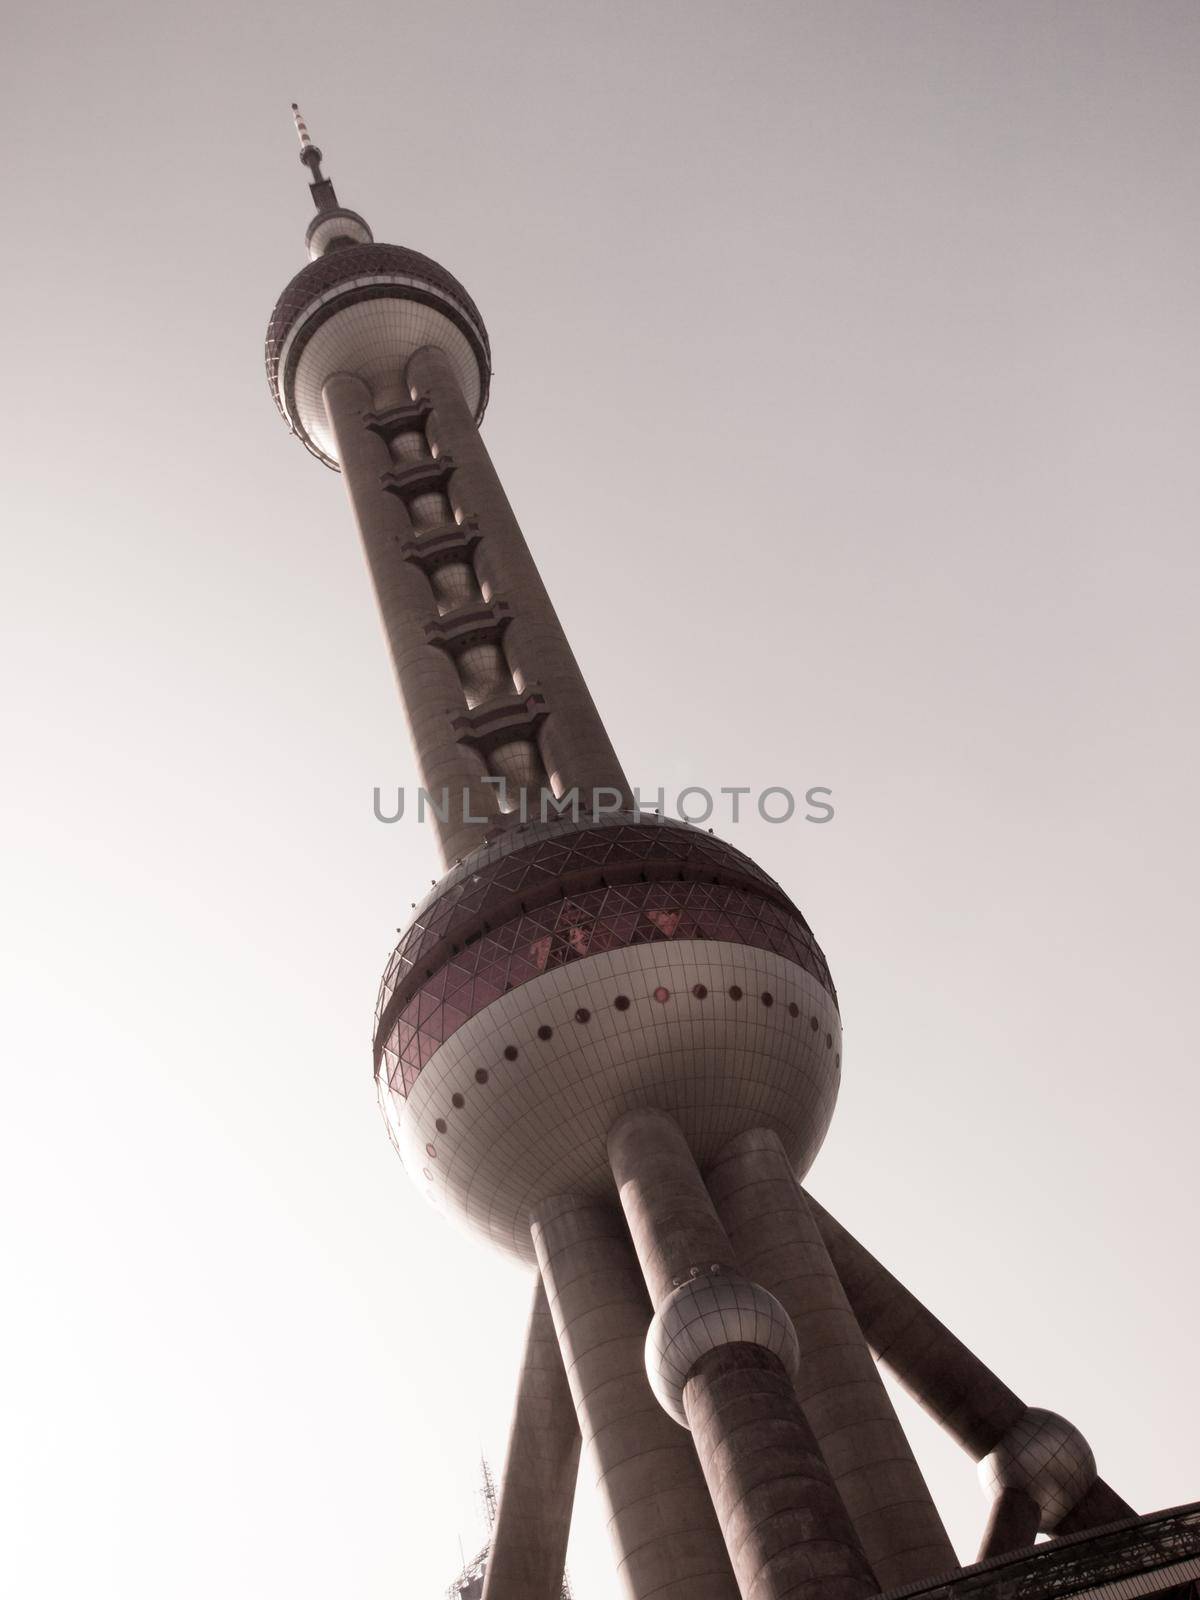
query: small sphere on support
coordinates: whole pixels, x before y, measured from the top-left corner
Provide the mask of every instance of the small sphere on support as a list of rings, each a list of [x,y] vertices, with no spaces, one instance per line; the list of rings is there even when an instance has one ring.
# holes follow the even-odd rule
[[[698,1272],[671,1292],[653,1319],[646,1339],[646,1368],[651,1387],[665,1411],[684,1427],[689,1426],[683,1403],[683,1390],[698,1361],[709,1352],[736,1343],[754,1344],[779,1357],[791,1379],[799,1369],[799,1345],[792,1321],[779,1301],[761,1286],[731,1271],[710,1269]]]
[[[1093,1452],[1078,1428],[1056,1413],[1030,1407],[979,1465],[980,1482],[986,1494],[994,1500],[1004,1489],[1016,1489],[1027,1495],[1040,1508],[1042,1532],[1052,1531],[1096,1481],[1097,1471]]]

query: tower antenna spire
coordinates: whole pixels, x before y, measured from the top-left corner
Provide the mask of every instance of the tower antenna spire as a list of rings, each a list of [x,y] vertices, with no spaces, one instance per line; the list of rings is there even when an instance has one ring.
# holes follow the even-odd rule
[[[293,101],[291,108],[300,147],[299,160],[310,170],[312,177],[310,185],[315,206],[320,211],[334,208],[337,203],[331,181],[323,177],[321,170],[323,152],[313,141],[297,103]]]

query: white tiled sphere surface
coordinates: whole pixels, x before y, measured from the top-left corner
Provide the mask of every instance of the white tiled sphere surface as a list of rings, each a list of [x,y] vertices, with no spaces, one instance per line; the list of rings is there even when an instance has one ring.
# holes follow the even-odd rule
[[[296,366],[290,419],[330,460],[338,460],[336,442],[325,411],[322,388],[331,376],[347,371],[363,379],[377,395],[400,384],[408,360],[420,349],[430,345],[444,351],[453,364],[468,406],[477,411],[482,389],[478,361],[469,341],[454,322],[431,305],[403,296],[406,285],[435,292],[413,279],[373,275],[337,284],[327,295],[317,298],[289,334],[280,356],[280,374],[288,373],[293,343],[311,315],[327,301],[357,287],[392,285],[396,293],[362,300],[339,310],[318,326],[301,351]]]
[[[841,1025],[834,1001],[811,975],[781,955],[729,942],[680,940],[635,946],[570,962],[519,986],[468,1020],[430,1057],[405,1100],[380,1085],[382,1106],[409,1174],[434,1203],[521,1260],[534,1261],[528,1219],[534,1205],[557,1194],[616,1197],[606,1151],[607,1133],[618,1117],[631,1108],[656,1107],[677,1118],[701,1167],[737,1135],[760,1126],[776,1130],[799,1176],[808,1170],[828,1129],[840,1079]],[[629,997],[627,1010],[614,1005],[617,996]],[[702,1000],[692,992],[698,983],[708,991]]]

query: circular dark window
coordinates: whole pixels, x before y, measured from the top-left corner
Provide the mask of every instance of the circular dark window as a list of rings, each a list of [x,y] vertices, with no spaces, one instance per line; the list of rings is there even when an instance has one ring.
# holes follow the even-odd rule
[[[537,1037],[542,1041],[548,1040],[553,1036],[553,1031],[552,1027],[546,1024],[541,1024],[537,1030]]]
[[[456,1092],[451,1097],[453,1107],[461,1109],[465,1104],[464,1096],[460,1093]]]
[[[586,1007],[579,1007],[575,1013],[575,1019],[577,1023],[586,1024],[590,1019],[591,1013]]]
[[[489,1075],[487,1069],[481,1067],[475,1070],[475,1079],[479,1084],[484,1084],[488,1081]]]
[[[622,994],[617,996],[613,1003],[615,1008],[623,1012],[629,1008],[631,1003],[629,997]]]
[[[770,992],[764,991],[761,995],[761,1001],[764,1006],[769,1007],[773,1005],[774,1001],[774,997]]]
[[[703,983],[699,983],[693,986],[692,991],[693,996],[701,1000],[705,999],[708,994],[708,989]]]
[[[442,1134],[447,1133],[448,1125],[444,1118],[438,1117],[435,1122],[435,1127],[438,1133]]]
[[[507,1045],[503,1052],[504,1058],[509,1061],[513,1061],[517,1059],[519,1053],[517,1047],[513,1045]]]
[[[743,996],[743,991],[740,986],[735,984],[730,986],[728,990],[728,994],[731,999],[738,1002]]]

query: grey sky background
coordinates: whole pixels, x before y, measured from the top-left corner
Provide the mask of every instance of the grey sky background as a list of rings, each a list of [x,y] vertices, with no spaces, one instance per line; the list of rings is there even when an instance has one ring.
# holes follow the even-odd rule
[[[476,1455],[501,1458],[527,1291],[522,1274],[440,1223],[408,1185],[375,1111],[368,1044],[375,988],[397,926],[438,869],[432,830],[375,823],[370,790],[416,779],[343,487],[288,437],[267,397],[260,346],[273,299],[301,264],[309,206],[287,107],[299,98],[344,202],[459,274],[485,314],[497,367],[485,434],[628,770],[640,785],[830,785],[835,822],[725,828],[796,895],[830,959],[846,1020],[845,1090],[812,1189],[1025,1397],[1080,1424],[1114,1487],[1144,1511],[1198,1495],[1196,1375],[1196,644],[1198,7],[1193,3],[386,4],[217,5],[31,6],[12,16],[0,90],[5,128],[5,679],[9,709],[3,982],[11,991],[1,1177],[7,1210],[2,1574],[14,1595],[309,1600],[437,1596],[469,1545]],[[903,1414],[962,1556],[974,1552],[986,1509],[970,1463],[906,1402]],[[594,1501],[582,1493],[571,1563],[579,1600],[614,1597]]]

